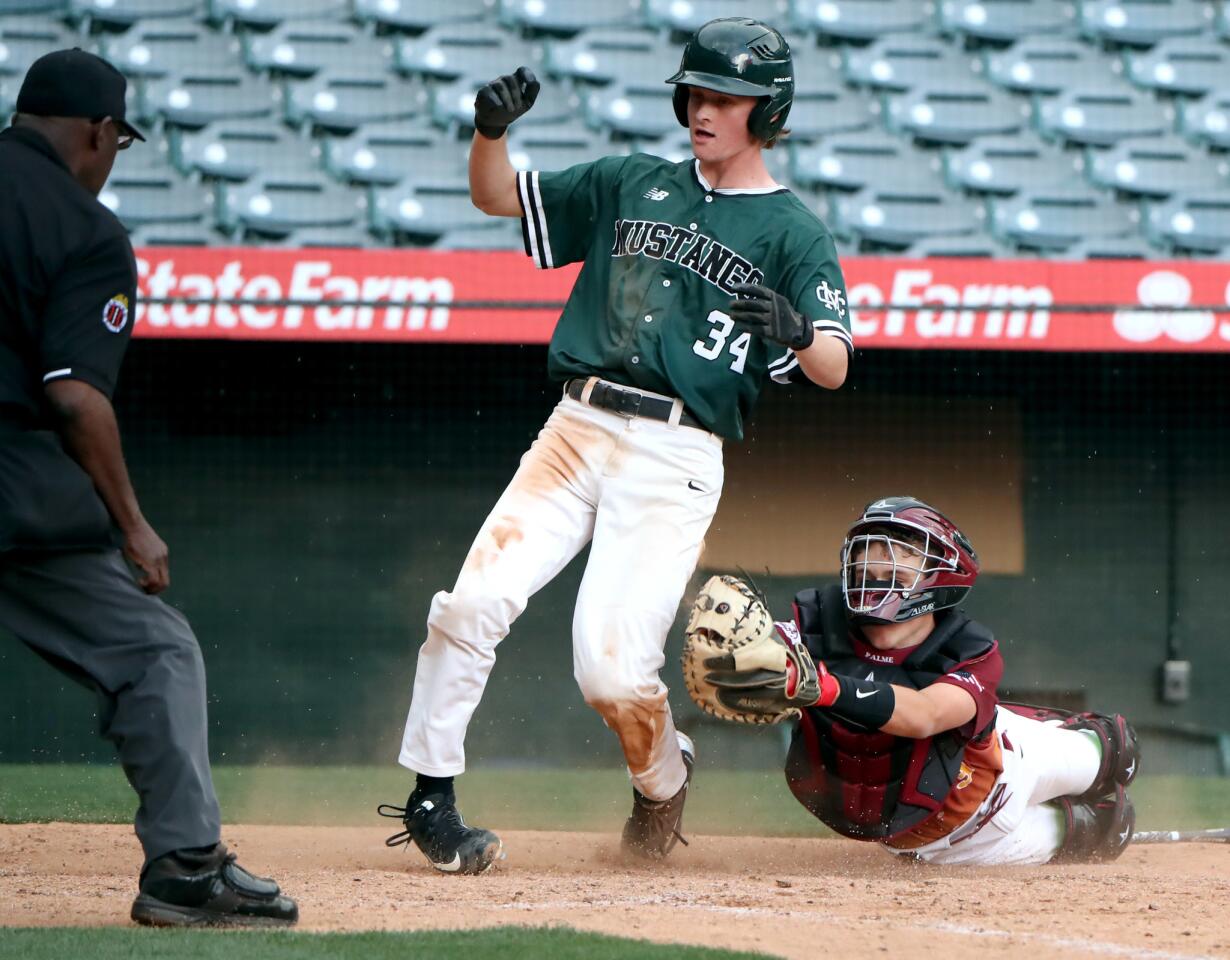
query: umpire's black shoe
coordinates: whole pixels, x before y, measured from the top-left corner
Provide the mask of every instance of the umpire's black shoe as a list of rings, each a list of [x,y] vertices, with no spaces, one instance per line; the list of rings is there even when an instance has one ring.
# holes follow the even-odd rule
[[[136,923],[152,926],[236,925],[251,926],[278,926],[295,924],[299,910],[293,900],[283,895],[275,881],[254,876],[237,864],[235,856],[220,842],[213,848],[202,851],[178,851],[159,858],[147,865],[140,878],[140,892],[132,905],[131,916]]]
[[[488,871],[498,859],[503,859],[502,842],[497,835],[487,830],[468,826],[457,811],[454,794],[448,793],[422,796],[411,795],[405,808],[382,803],[378,808],[379,815],[403,820],[406,829],[386,839],[387,846],[414,843],[436,870],[449,873],[478,875]]]
[[[671,798],[659,801],[650,800],[634,788],[633,812],[624,825],[622,836],[622,847],[625,853],[645,860],[660,860],[667,856],[678,842],[687,843],[681,833],[684,806],[694,767],[694,748],[690,739],[680,735],[680,746],[687,777],[679,791]]]

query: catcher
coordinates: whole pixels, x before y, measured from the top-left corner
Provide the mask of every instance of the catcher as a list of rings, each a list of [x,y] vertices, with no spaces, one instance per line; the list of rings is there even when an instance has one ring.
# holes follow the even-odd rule
[[[940,512],[915,498],[895,497],[869,503],[850,529],[841,550],[841,583],[797,594],[793,620],[774,623],[760,594],[736,577],[712,577],[701,590],[687,625],[683,663],[689,693],[704,710],[724,719],[752,723],[796,722],[786,764],[786,779],[797,800],[839,835],[879,843],[891,852],[934,863],[1020,864],[1114,860],[1133,836],[1134,812],[1125,789],[1137,773],[1139,754],[1135,732],[1124,718],[1000,703],[996,691],[1004,668],[997,643],[989,630],[957,609],[980,572],[970,540]]]

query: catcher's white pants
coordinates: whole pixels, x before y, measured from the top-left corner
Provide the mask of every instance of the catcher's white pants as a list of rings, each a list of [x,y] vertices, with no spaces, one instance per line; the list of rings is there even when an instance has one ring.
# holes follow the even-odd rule
[[[986,800],[966,822],[939,840],[911,851],[888,850],[895,853],[915,854],[928,862],[940,864],[1041,864],[1050,861],[1064,840],[1063,814],[1046,801],[1082,793],[1092,785],[1100,764],[1100,752],[1095,740],[1082,731],[1060,729],[1058,721],[1040,722],[997,706],[996,731],[1002,746],[1004,768]]]
[[[573,624],[574,674],[583,695],[619,737],[635,787],[652,800],[670,798],[682,787],[686,775],[660,671],[665,642],[719,499],[724,477],[721,438],[702,430],[641,418],[627,418],[565,397],[558,404],[475,539],[452,591],[435,594],[429,614],[427,639],[421,648],[399,762],[413,771],[435,776],[457,775],[465,770],[464,736],[495,660],[495,650],[533,594],[548,582],[592,539],[592,546],[576,603]]]

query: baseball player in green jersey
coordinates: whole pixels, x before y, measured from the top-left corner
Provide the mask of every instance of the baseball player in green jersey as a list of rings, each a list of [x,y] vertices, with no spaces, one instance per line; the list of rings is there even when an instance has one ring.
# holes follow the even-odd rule
[[[719,500],[723,481],[722,442],[738,439],[763,383],[805,378],[832,390],[843,384],[852,348],[842,275],[829,231],[799,199],[771,178],[760,152],[782,136],[794,89],[789,45],[773,27],[752,20],[735,17],[706,23],[685,46],[680,70],[672,76],[676,117],[689,129],[695,158],[678,164],[643,154],[607,157],[556,173],[515,171],[508,160],[507,127],[532,107],[540,86],[524,66],[478,90],[469,180],[474,204],[488,214],[522,218],[526,252],[541,269],[583,263],[550,345],[547,370],[564,395],[478,534],[453,589],[433,598],[399,760],[419,777],[405,807],[383,806],[380,812],[403,820],[406,829],[388,842],[414,842],[439,870],[481,874],[503,853],[494,833],[466,825],[457,812],[452,779],[465,769],[464,737],[502,640],[531,597],[592,541],[573,621],[574,674],[585,699],[620,739],[634,788],[633,811],[622,832],[625,851],[649,859],[663,858],[678,841],[694,756],[692,741],[676,731],[661,680],[665,641]]]

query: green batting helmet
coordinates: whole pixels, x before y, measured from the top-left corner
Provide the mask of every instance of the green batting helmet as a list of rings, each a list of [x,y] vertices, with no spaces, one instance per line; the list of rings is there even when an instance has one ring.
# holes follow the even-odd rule
[[[793,63],[788,43],[777,30],[759,21],[737,17],[716,19],[704,24],[684,47],[680,69],[665,82],[677,85],[674,97],[674,109],[679,122],[686,127],[688,93],[684,86],[697,86],[727,94],[762,98],[749,115],[749,130],[756,137],[768,143],[775,139],[784,125],[792,103],[794,88]]]

